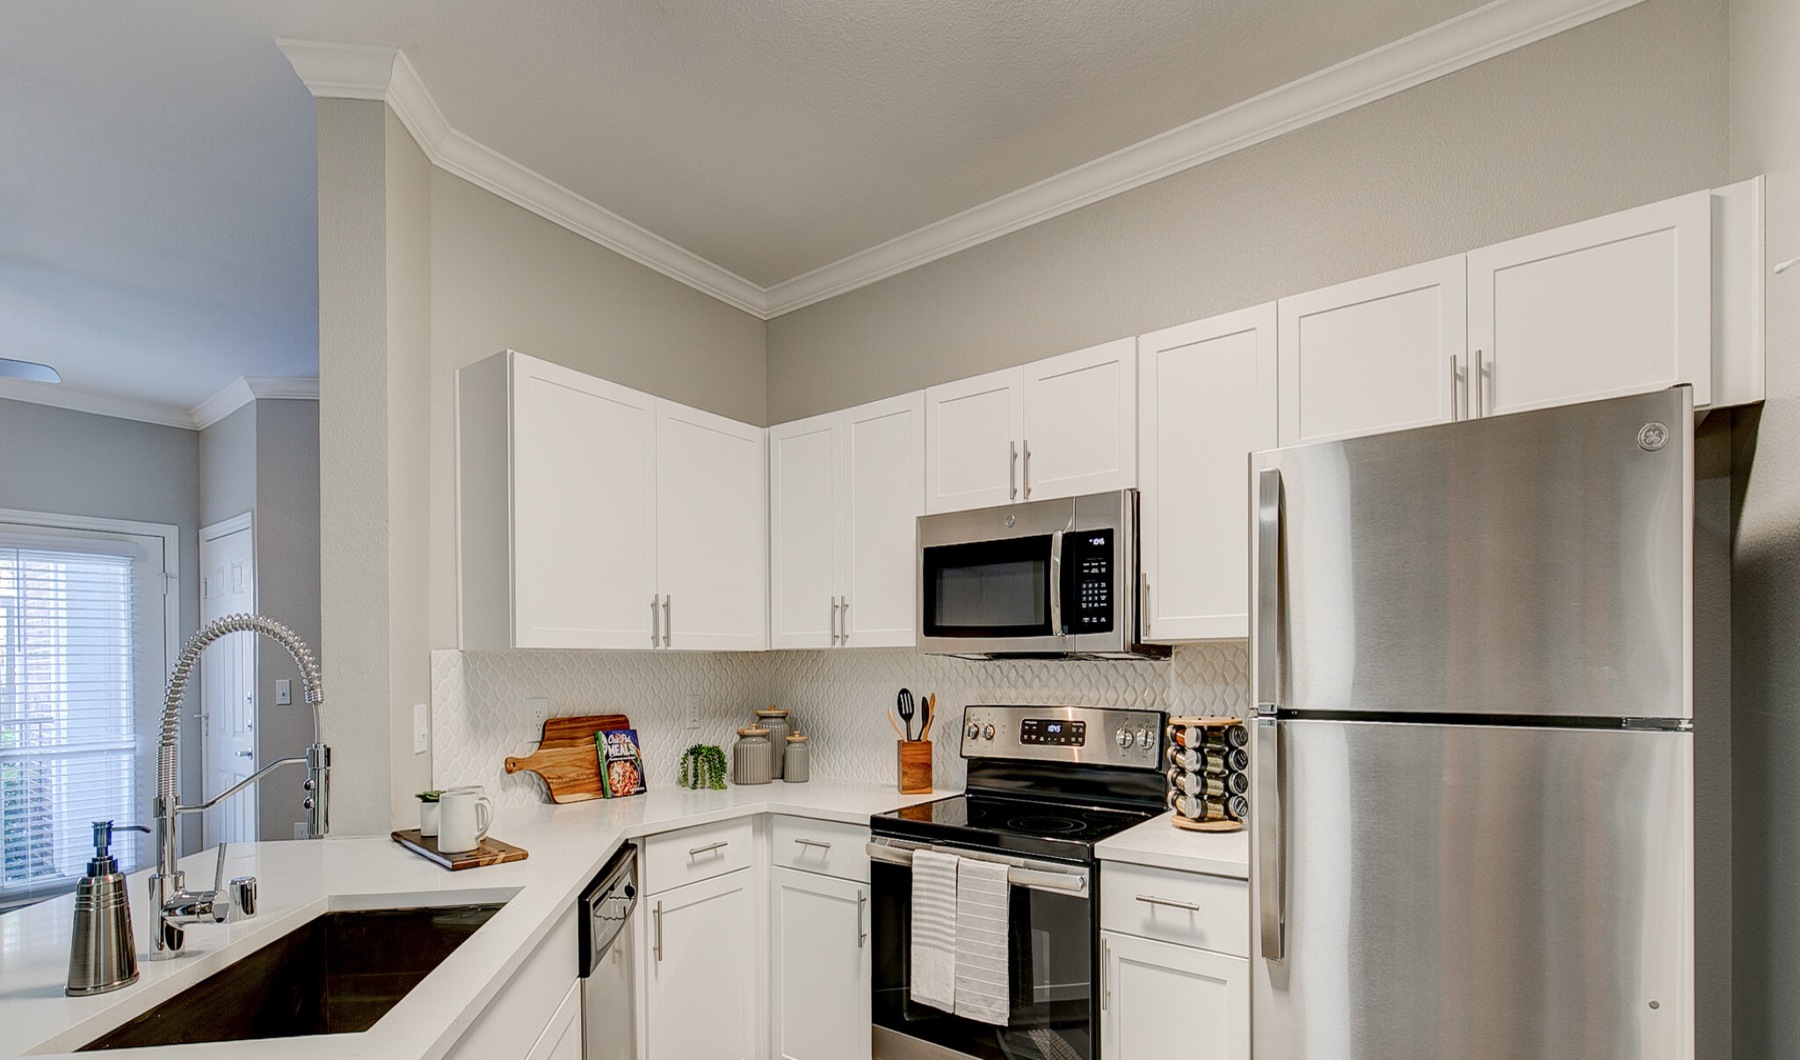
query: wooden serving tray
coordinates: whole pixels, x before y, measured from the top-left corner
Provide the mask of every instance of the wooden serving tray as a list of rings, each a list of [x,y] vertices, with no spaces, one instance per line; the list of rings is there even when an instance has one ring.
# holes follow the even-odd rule
[[[595,733],[631,728],[629,717],[621,714],[550,718],[544,722],[541,741],[537,751],[523,758],[507,757],[503,768],[508,775],[523,770],[535,772],[544,779],[553,802],[558,804],[604,798],[601,782],[599,757],[595,742]]]
[[[489,837],[484,839],[476,850],[447,854],[438,851],[437,837],[424,837],[418,829],[391,832],[391,838],[404,847],[452,871],[524,860],[528,857],[528,851]]]

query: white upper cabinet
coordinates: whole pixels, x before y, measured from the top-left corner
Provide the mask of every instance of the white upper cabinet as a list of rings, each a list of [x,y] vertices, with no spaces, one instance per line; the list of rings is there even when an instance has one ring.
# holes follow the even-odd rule
[[[765,430],[660,399],[657,403],[657,445],[656,572],[662,600],[663,639],[666,647],[699,650],[761,650],[767,646],[767,510]]]
[[[1024,432],[1025,370],[1013,368],[931,387],[925,391],[926,437],[926,512],[935,513],[1006,504],[1019,499],[1019,444]]]
[[[1703,191],[1474,250],[1467,256],[1469,287],[1468,347],[1475,370],[1471,403],[1477,415],[1501,414],[1664,388],[1681,383],[1693,384],[1695,406],[1710,404],[1712,368],[1712,193]]]
[[[459,370],[457,435],[461,645],[465,648],[758,649],[766,647],[766,466],[764,430],[694,410],[509,350]]]
[[[1466,327],[1465,257],[1458,255],[1286,298],[1279,301],[1279,441],[1283,445],[1329,440],[1452,421],[1455,414]]]
[[[776,648],[909,647],[915,643],[916,519],[924,510],[923,393],[914,393],[769,429],[771,646]]]
[[[838,550],[841,474],[839,469],[843,413],[832,413],[769,428],[770,549],[770,643],[772,648],[824,648],[835,644],[840,576]]]
[[[843,413],[843,477],[840,492],[843,502],[840,560],[840,645],[850,647],[913,647],[916,642],[917,552],[916,519],[924,513],[924,393],[917,392],[860,406]]]
[[[1127,338],[1025,365],[1024,433],[1021,442],[1020,479],[1022,500],[1037,500],[1076,496],[1126,488],[1137,484],[1137,341]]]
[[[926,512],[936,513],[1124,489],[1137,485],[1136,422],[1137,417],[1136,340],[1122,339],[1025,365],[926,389]]]
[[[652,630],[647,606],[655,589],[656,513],[655,398],[556,365],[509,351],[458,372],[458,441],[462,643],[464,647],[644,648]]]
[[[1276,445],[1276,304],[1266,304],[1141,336],[1138,341],[1140,496],[1144,633],[1150,642],[1247,638],[1248,634],[1249,453]]]

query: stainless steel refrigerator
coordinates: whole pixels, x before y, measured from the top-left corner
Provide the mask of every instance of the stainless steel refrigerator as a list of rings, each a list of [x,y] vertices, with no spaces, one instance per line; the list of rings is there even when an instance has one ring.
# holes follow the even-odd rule
[[[1256,454],[1251,458],[1255,797],[1252,813],[1253,1060],[1670,1060],[1693,1057],[1693,417],[1691,391],[1680,389]]]

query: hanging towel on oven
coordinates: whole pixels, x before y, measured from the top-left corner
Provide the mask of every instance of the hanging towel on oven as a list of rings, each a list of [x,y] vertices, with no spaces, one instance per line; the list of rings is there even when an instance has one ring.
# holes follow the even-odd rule
[[[965,858],[960,861],[957,874],[955,1015],[1000,1026],[1008,1025],[1010,1015],[1010,973],[1008,939],[1009,902],[1008,865]]]
[[[910,937],[910,996],[913,1001],[951,1013],[956,1009],[958,877],[958,865],[963,860],[955,856],[922,849],[913,853]]]

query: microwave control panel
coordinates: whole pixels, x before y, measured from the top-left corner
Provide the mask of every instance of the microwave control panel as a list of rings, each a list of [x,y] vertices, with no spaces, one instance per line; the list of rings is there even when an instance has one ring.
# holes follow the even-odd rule
[[[1065,540],[1066,597],[1064,603],[1066,632],[1073,635],[1111,632],[1114,627],[1115,606],[1114,583],[1115,530],[1110,528],[1071,532]]]

